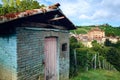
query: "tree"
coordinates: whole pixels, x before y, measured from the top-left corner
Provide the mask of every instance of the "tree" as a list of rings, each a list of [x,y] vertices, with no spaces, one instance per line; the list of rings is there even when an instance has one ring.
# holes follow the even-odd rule
[[[19,12],[23,11],[28,10],[39,8],[41,8],[45,6],[43,5],[39,5],[39,3],[35,0],[2,0],[3,5],[0,5],[0,15],[4,15],[8,13],[12,13]]]
[[[4,7],[8,6],[9,1],[7,0],[2,0],[3,6]]]
[[[2,4],[0,4],[0,8],[2,8]]]
[[[77,53],[78,55],[77,50],[79,48],[83,48],[84,47],[82,43],[77,41],[77,40],[75,37],[71,37],[70,40],[70,76],[78,75],[77,74],[78,70],[79,70],[77,66],[78,64],[78,56]]]
[[[38,2],[37,1],[29,0],[23,0],[19,3],[19,7],[18,5],[20,11],[31,10],[31,9],[40,8],[40,6]]]
[[[104,43],[105,46],[112,46],[112,44],[110,40],[108,39],[106,39]]]
[[[77,48],[76,52],[77,50],[77,69],[79,70],[83,70],[84,71],[88,70],[88,57],[89,59],[88,54],[88,48]]]
[[[38,8],[40,8],[40,6],[38,2],[37,1],[33,1],[32,4],[31,8],[33,9]]]
[[[12,7],[10,6],[15,6],[15,0],[2,0],[3,6],[4,7],[9,6]]]
[[[15,0],[9,0],[9,6],[11,7],[15,7]]]
[[[18,8],[21,2],[20,0],[16,0],[16,5]]]
[[[107,54],[106,55],[107,61],[111,63],[119,72],[120,70],[120,50],[115,48],[111,47]]]
[[[94,65],[95,63],[94,68],[98,67],[96,68],[102,69],[100,68],[106,69],[104,68],[108,69],[106,67],[109,67],[107,66],[105,67],[105,65],[109,63],[107,62],[106,61],[106,54],[108,53],[109,47],[107,47],[98,43],[95,41],[92,42],[93,47],[91,49],[97,53],[94,55]],[[113,43],[110,43],[110,42],[106,45],[111,44],[109,46]]]
[[[114,43],[114,47],[120,49],[120,41],[116,41],[118,42],[115,44]]]
[[[70,40],[70,76],[73,76],[77,74],[77,71],[76,68],[77,70],[76,66],[75,61],[76,63],[76,48],[80,48],[81,44],[80,46],[76,38],[75,37],[71,37]]]

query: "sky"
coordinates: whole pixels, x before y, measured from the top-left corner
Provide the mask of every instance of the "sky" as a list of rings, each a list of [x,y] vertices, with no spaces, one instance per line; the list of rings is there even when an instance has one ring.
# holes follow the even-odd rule
[[[60,5],[60,8],[67,17],[76,25],[98,25],[107,23],[113,26],[120,26],[120,0],[37,0],[40,4],[44,4],[48,6],[56,3],[60,3],[61,7]]]

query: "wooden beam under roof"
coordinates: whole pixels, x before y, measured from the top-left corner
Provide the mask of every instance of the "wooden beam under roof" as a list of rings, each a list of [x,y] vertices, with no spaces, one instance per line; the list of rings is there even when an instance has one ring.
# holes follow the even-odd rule
[[[26,22],[28,23],[24,23],[23,22],[22,27],[32,27],[45,28],[54,28],[64,30],[68,29],[63,26],[54,25],[45,23],[41,23],[31,22]]]
[[[60,17],[55,18],[48,20],[50,21],[54,21],[66,18],[63,16]]]

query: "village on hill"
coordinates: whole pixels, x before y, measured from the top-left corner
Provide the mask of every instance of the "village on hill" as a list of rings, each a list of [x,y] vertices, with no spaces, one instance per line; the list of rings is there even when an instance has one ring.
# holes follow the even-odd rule
[[[105,31],[100,29],[97,25],[96,27],[90,28],[92,29],[88,31],[87,34],[76,34],[76,32],[72,33],[71,31],[70,36],[72,37],[73,36],[74,37],[79,41],[83,43],[84,46],[88,47],[92,47],[92,41],[96,40],[98,43],[103,44],[105,44],[103,43],[107,40],[105,39],[109,39],[112,43],[115,43],[119,41],[119,39],[120,41],[119,36],[114,36],[116,37],[111,36],[107,37],[109,36],[105,36]]]
[[[100,23],[98,23],[93,20],[95,23],[89,22],[93,25],[86,24],[89,23],[82,18],[88,18],[90,17],[87,13],[87,15],[80,14],[81,16],[74,15],[80,12],[85,11],[91,12],[90,9],[87,10],[86,0],[78,0],[74,1],[70,0],[64,0],[65,2],[61,1],[57,0],[44,0],[48,3],[46,5],[42,4],[41,0],[1,0],[0,3],[0,80],[120,80],[120,27],[114,27],[108,24],[99,25],[95,25]],[[94,8],[90,8],[92,9],[98,8],[95,12],[100,15],[95,14],[98,18],[105,19],[101,15],[104,15],[104,12],[98,12],[99,8],[95,7],[95,3],[93,4]],[[81,23],[84,20],[85,24],[89,26],[74,26],[79,24],[74,23],[74,19],[75,20],[81,24],[78,25],[85,25]],[[69,17],[69,14],[64,14],[64,12],[70,13],[74,17],[73,23],[71,17]],[[114,16],[113,11],[110,16],[106,15],[108,19]],[[83,10],[81,5],[82,1],[85,8]],[[55,1],[57,3],[52,5],[51,1]],[[90,18],[95,17],[93,13]],[[68,4],[72,1],[72,3],[70,5]],[[73,3],[75,2],[80,3],[80,4]],[[118,15],[115,14],[118,18],[119,19]],[[64,5],[61,3],[62,2],[64,3]],[[110,22],[114,22],[113,20]],[[112,7],[110,3],[111,8]],[[92,5],[89,6],[92,7]],[[107,21],[102,21],[105,22]],[[119,20],[118,23],[119,25]]]

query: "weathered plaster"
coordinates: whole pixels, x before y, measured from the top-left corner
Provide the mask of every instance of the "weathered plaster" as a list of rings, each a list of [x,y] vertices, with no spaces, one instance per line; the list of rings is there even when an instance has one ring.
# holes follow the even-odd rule
[[[1,36],[0,41],[0,80],[16,80],[17,74],[16,76],[17,72],[16,73],[17,70],[17,56],[16,49],[17,51],[16,47],[17,49],[16,44],[16,36],[14,35],[15,36],[6,37],[2,38]]]

